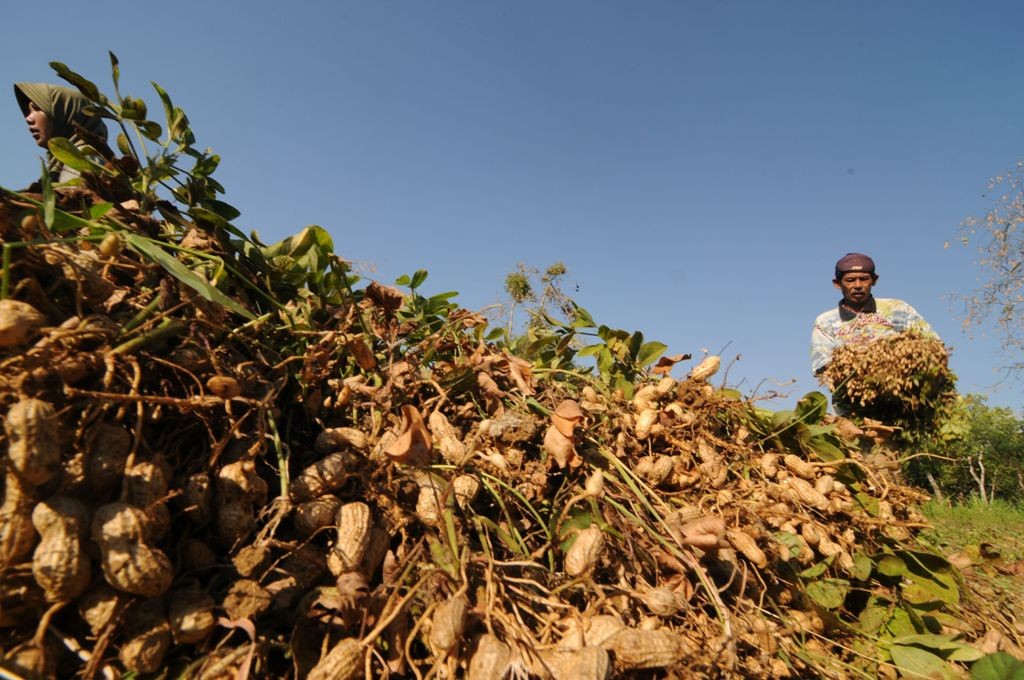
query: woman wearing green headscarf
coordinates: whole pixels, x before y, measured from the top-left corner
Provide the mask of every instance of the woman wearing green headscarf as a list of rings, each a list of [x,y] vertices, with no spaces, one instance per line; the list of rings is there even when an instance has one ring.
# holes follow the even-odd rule
[[[43,83],[14,83],[14,89],[17,100],[30,131],[38,146],[47,149],[48,140],[59,137],[66,138],[80,149],[90,143],[85,137],[91,136],[105,142],[107,134],[106,127],[101,118],[84,112],[90,101],[75,89]],[[53,180],[62,183],[78,177],[78,173],[62,164],[48,152],[48,166]]]

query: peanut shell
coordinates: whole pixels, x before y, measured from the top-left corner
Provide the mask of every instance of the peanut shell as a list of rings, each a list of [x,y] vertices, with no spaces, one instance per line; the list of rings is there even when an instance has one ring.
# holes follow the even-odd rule
[[[592,525],[578,533],[575,540],[566,554],[564,561],[564,568],[567,575],[574,577],[579,576],[596,566],[604,546],[605,540],[604,532],[598,526]]]
[[[8,298],[0,301],[0,348],[8,348],[28,344],[38,333],[39,329],[46,325],[47,321],[45,316],[29,304]]]
[[[141,509],[124,503],[113,503],[101,507],[96,511],[92,524],[92,538],[100,547],[102,569],[108,583],[121,591],[152,598],[164,594],[170,586],[174,576],[172,564],[163,552],[146,544],[149,539],[148,526],[149,519]]]
[[[9,409],[4,423],[8,441],[8,457],[14,470],[29,484],[42,485],[51,480],[60,470],[60,454],[58,425],[54,408],[51,404],[34,398],[22,398]]]
[[[337,643],[314,667],[307,676],[307,680],[355,680],[363,674],[363,648],[357,639],[351,638],[346,638]]]
[[[89,584],[91,575],[90,562],[84,550],[83,541],[88,523],[88,512],[81,502],[67,497],[55,497],[37,505],[32,512],[32,522],[42,538],[34,553],[32,566],[34,578],[43,589],[47,600],[51,602],[61,602],[75,599],[85,591]]]

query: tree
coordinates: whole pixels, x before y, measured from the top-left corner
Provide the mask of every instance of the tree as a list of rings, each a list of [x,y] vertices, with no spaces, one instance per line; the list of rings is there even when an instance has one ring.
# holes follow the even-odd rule
[[[989,407],[982,395],[970,395],[965,402],[967,430],[963,438],[936,446],[940,458],[914,458],[907,472],[912,481],[921,485],[936,486],[944,495],[956,498],[976,496],[986,504],[997,498],[1013,502],[1024,500],[1024,422],[1007,407]]]
[[[979,255],[978,264],[981,269],[981,282],[978,288],[963,299],[965,304],[964,323],[966,327],[976,326],[994,317],[1003,337],[1003,346],[1014,357],[1020,357],[1024,346],[1024,161],[1020,161],[1013,169],[992,179],[988,187],[988,196],[992,198],[992,205],[983,217],[968,217],[960,226],[960,238],[965,245],[972,242],[976,245]],[[1006,368],[1010,373],[1019,375],[1024,368],[1024,360],[1014,358]]]

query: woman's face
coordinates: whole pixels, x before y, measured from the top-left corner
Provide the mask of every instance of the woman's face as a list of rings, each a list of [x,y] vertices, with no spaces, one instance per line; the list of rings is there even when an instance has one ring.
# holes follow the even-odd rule
[[[47,114],[30,101],[28,104],[28,111],[25,117],[30,133],[39,147],[47,148],[47,143],[52,137],[53,127],[53,123],[49,115]]]

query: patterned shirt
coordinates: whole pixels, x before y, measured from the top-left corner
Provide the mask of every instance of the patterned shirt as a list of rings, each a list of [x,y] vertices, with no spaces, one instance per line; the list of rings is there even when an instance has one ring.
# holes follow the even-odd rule
[[[829,363],[833,351],[839,346],[850,343],[868,342],[876,338],[908,330],[914,330],[929,336],[938,337],[931,327],[913,307],[898,299],[879,299],[871,298],[859,314],[841,304],[821,314],[816,318],[811,338],[811,361],[814,374],[818,373]]]

